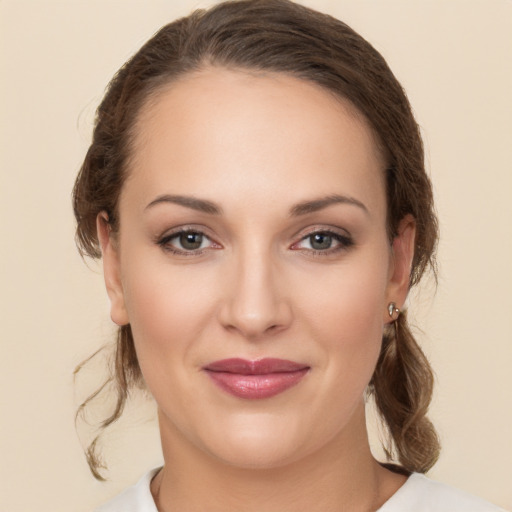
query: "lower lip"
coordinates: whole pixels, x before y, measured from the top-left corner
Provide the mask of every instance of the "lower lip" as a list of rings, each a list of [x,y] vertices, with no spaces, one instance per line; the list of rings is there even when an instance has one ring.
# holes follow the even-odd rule
[[[289,372],[272,373],[257,375],[249,375],[223,372],[207,371],[210,378],[222,389],[230,394],[242,399],[259,399],[268,398],[279,394],[299,383],[308,371],[308,367],[300,370]]]

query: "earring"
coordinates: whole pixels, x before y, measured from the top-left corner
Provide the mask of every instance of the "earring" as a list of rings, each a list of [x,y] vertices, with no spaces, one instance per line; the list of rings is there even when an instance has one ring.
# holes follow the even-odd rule
[[[400,310],[393,301],[388,305],[388,313],[391,318],[395,321],[397,320],[399,315],[400,315]]]

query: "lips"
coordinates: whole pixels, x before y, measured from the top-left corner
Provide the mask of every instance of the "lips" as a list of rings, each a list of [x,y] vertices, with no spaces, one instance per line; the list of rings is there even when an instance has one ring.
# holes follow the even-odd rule
[[[267,358],[251,361],[237,358],[215,361],[202,368],[213,381],[219,387],[230,394],[242,399],[256,399],[269,398],[283,392],[299,383],[309,370],[308,366],[288,360]]]

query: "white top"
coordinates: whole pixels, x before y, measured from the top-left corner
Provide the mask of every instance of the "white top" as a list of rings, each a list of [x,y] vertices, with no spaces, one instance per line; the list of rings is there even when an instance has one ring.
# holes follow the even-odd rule
[[[465,492],[432,480],[419,473],[413,473],[404,484],[377,512],[507,512],[502,509],[479,498],[473,496]],[[98,508],[95,512],[158,512],[150,491],[150,482],[160,468],[156,468],[143,476],[136,485],[127,489],[108,503]]]

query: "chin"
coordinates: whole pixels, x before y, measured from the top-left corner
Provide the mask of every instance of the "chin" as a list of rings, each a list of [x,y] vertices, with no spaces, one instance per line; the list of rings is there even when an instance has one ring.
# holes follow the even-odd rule
[[[300,433],[291,431],[277,425],[264,425],[260,422],[254,422],[249,426],[243,424],[221,429],[215,439],[211,439],[211,429],[209,439],[203,439],[204,448],[213,456],[228,465],[246,469],[270,469],[285,466],[300,457],[302,451],[297,447],[301,445]]]

